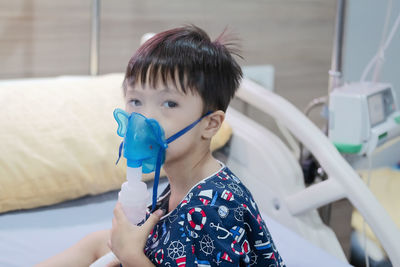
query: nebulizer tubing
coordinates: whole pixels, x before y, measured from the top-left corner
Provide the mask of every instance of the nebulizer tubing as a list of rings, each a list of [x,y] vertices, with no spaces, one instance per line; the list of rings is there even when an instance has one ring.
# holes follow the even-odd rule
[[[373,66],[379,59],[383,60],[385,50],[388,48],[399,26],[400,22],[400,13],[399,13],[388,36],[388,37],[385,42],[381,42],[384,44],[380,46],[380,47],[378,51],[373,57],[367,65],[364,70],[360,79],[361,82],[365,82],[367,76]],[[382,66],[378,65],[375,71],[374,78],[378,77],[381,67]],[[389,15],[389,10],[387,16],[388,17]]]

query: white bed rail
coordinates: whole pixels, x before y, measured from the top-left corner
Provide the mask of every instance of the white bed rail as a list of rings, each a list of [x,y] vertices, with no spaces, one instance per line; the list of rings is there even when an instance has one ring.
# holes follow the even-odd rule
[[[337,179],[330,178],[326,180],[317,184],[312,185],[301,191],[292,195],[293,196],[286,197],[285,201],[292,215],[298,215],[306,212],[312,209],[315,209],[340,199],[346,197],[344,192],[337,181]]]
[[[313,185],[290,196],[287,196],[284,202],[292,215],[297,215],[339,199],[346,198],[357,208],[382,244],[391,261],[394,266],[400,266],[400,231],[384,209],[379,203],[371,192],[351,166],[349,165],[327,138],[307,117],[288,101],[276,94],[265,89],[259,85],[251,81],[244,79],[238,92],[237,97],[268,114],[288,128],[293,135],[309,149],[319,162],[328,175],[328,179],[326,181]]]

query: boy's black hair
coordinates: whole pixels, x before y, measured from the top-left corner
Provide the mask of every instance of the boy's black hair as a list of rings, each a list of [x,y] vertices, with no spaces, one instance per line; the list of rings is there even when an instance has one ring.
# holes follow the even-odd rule
[[[128,87],[129,86],[134,86],[138,83],[144,85],[147,81],[150,87],[155,88],[158,82],[162,82],[165,87],[170,80],[178,88],[187,93],[188,89],[192,92],[197,92],[201,97],[203,101],[203,112],[210,111],[221,110],[225,111],[239,86],[242,76],[242,71],[239,65],[235,60],[232,55],[240,56],[237,51],[231,47],[233,43],[224,43],[225,31],[214,41],[212,42],[207,34],[201,29],[193,25],[168,30],[157,34],[143,44],[131,58],[127,67],[123,85],[125,95]]]

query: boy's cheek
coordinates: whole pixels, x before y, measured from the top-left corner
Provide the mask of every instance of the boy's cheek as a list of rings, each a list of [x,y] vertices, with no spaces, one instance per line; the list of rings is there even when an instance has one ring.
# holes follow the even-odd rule
[[[175,119],[166,118],[168,119],[161,119],[157,120],[159,124],[160,124],[164,131],[165,137],[167,139],[181,130],[186,126],[182,126],[177,122],[179,122],[179,118],[177,119],[173,118]],[[183,138],[183,136],[174,141],[174,143],[179,141],[178,140],[181,138]]]
[[[189,141],[188,139],[183,137],[185,137],[184,135],[174,141],[172,143],[168,144],[168,147],[166,151],[166,162],[179,157],[187,155],[188,151],[190,150]]]
[[[167,164],[171,162],[175,159],[176,152],[175,150],[175,146],[171,144],[168,147],[167,151],[166,149],[165,164]]]

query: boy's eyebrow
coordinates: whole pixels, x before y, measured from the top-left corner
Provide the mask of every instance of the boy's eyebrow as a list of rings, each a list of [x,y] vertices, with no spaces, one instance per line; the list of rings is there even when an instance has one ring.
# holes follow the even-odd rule
[[[170,88],[166,87],[162,89],[159,91],[163,93],[174,94],[179,95],[184,94],[177,89],[172,89]]]
[[[142,93],[138,90],[136,90],[132,87],[128,87],[127,91],[126,92],[127,96],[129,94],[140,94]]]
[[[177,89],[172,89],[168,87],[164,87],[161,89],[156,90],[158,91],[163,94],[170,94],[179,95],[183,95],[184,93]],[[130,93],[131,94],[136,94],[140,95],[142,94],[141,90],[138,90],[133,87],[128,87],[126,94]],[[156,89],[146,89],[149,90],[154,90]]]

